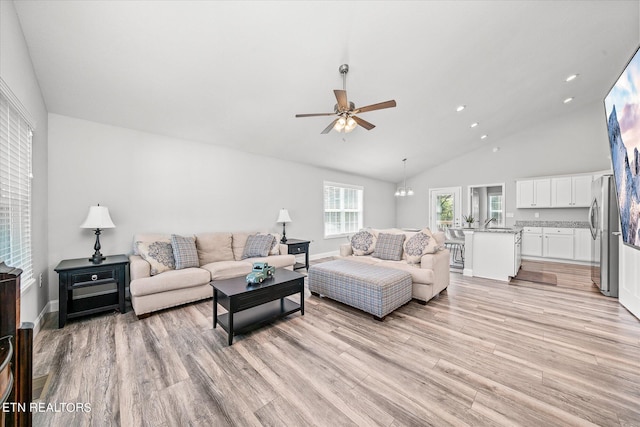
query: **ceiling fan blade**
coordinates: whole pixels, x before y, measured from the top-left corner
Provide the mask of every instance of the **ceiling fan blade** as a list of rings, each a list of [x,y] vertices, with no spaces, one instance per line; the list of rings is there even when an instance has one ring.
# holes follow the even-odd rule
[[[376,126],[356,116],[351,116],[356,122],[359,125],[363,127],[368,130],[370,130],[374,128]]]
[[[334,90],[334,93],[336,97],[339,111],[348,111],[349,109],[349,105],[347,101],[347,95],[345,90]]]
[[[338,120],[341,117],[338,117],[329,124],[321,133],[322,134],[326,134],[330,132],[333,128],[335,124]]]
[[[353,112],[355,113],[360,113],[365,112],[382,109],[396,107],[396,102],[395,100],[391,100],[389,101],[383,102],[366,106],[358,108]]]
[[[334,112],[332,113],[321,113],[303,114],[296,114],[295,116],[296,118],[305,117],[324,116],[329,116],[337,114]]]

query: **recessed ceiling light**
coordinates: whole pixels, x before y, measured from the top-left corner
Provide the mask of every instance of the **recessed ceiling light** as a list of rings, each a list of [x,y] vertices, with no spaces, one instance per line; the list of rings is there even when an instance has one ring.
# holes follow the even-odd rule
[[[466,108],[466,106],[465,105],[461,105],[457,107],[456,110],[458,112],[460,112]]]
[[[478,122],[475,122],[471,124],[470,127],[473,128],[477,127],[479,124]]]
[[[480,139],[485,139],[489,136],[485,134],[481,136]]]
[[[573,74],[569,76],[564,80],[567,82],[569,82],[573,80],[578,77],[578,74]]]
[[[564,99],[563,103],[565,103],[566,104],[571,102],[574,98],[573,97],[569,97],[565,99]]]

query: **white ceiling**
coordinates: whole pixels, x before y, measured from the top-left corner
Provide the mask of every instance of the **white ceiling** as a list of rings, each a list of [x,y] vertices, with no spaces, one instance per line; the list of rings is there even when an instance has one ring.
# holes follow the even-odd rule
[[[639,1],[358,1],[347,2],[255,1],[16,1],[16,7],[48,110],[55,113],[113,125],[214,144],[395,182],[402,181],[402,159],[406,156],[409,176],[481,146],[490,149],[497,141],[523,128],[602,100],[640,41]],[[350,100],[361,106],[395,98],[398,108],[363,113],[360,117],[378,126],[371,131],[359,128],[350,134],[320,134],[332,117],[294,118],[295,113],[332,112],[335,101],[332,90],[343,88],[338,66],[344,63],[351,65],[346,84]],[[574,72],[580,77],[569,84],[563,80]],[[468,106],[461,114],[454,110],[461,103]],[[568,105],[561,101],[570,95],[576,99]],[[468,126],[477,120],[481,124],[473,130]]]

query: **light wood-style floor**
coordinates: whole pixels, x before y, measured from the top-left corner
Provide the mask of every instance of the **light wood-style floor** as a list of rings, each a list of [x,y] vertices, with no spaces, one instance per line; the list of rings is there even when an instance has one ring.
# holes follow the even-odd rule
[[[452,274],[449,289],[424,307],[412,301],[387,317],[383,323],[374,321],[371,316],[330,300],[306,297],[306,311],[239,338],[228,348],[225,331],[212,329],[212,300],[205,301],[158,313],[140,321],[130,312],[123,314],[111,313],[70,322],[60,331],[53,315],[36,338],[34,377],[50,373],[51,381],[42,402],[89,402],[91,413],[35,413],[34,422],[36,426],[223,426],[227,425],[250,426],[417,426],[428,425],[517,426],[558,426],[581,425],[622,426],[640,425],[640,322],[614,300],[603,296],[590,284],[588,267],[528,262],[528,268],[557,273],[558,286],[521,282],[503,283]]]

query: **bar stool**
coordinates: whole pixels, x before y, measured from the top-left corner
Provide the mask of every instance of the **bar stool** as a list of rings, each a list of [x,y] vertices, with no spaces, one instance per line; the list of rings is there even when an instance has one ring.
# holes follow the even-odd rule
[[[443,231],[445,231],[445,246],[451,250],[452,256],[452,261],[456,264],[461,264],[462,267],[464,267],[464,246],[465,242],[464,237],[460,238],[458,234],[458,230],[447,228]],[[459,232],[464,236],[463,232],[460,230]]]

